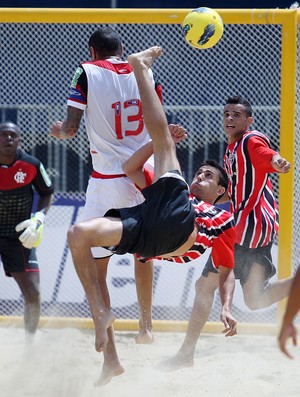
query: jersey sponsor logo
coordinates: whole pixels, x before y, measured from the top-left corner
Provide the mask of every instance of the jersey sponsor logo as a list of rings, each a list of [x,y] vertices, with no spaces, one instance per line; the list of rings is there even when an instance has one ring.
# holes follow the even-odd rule
[[[42,163],[40,163],[40,171],[45,183],[47,187],[50,187],[51,185],[51,181]]]
[[[76,70],[72,80],[71,85],[72,88],[76,88],[77,83],[80,76],[83,72],[83,69],[79,67]]]
[[[138,105],[140,100],[138,99],[132,99],[134,100],[129,100],[125,103],[127,103],[127,107],[128,106]]]
[[[116,103],[114,107],[115,111],[115,113],[118,117],[121,113],[121,107],[120,103]]]
[[[14,180],[19,184],[23,184],[25,183],[25,179],[27,175],[28,174],[21,171],[18,171],[14,176]]]
[[[72,87],[70,91],[70,96],[81,96],[81,93]]]
[[[202,208],[200,208],[204,211],[205,211],[209,212],[211,209],[211,205],[210,204],[206,204],[204,201],[202,204]]]
[[[213,215],[215,215],[219,212],[214,208],[210,208],[210,210],[209,208],[207,212]]]

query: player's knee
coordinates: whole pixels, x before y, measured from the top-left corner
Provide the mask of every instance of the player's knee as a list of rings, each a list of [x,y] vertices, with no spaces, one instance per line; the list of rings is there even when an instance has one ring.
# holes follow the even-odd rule
[[[203,276],[202,276],[196,281],[195,285],[195,289],[196,293],[214,293],[215,291],[218,287],[218,280],[216,276],[216,280],[208,275],[207,277]]]
[[[68,243],[70,248],[72,248],[80,246],[81,243],[83,243],[83,230],[80,224],[75,224],[77,225],[72,225],[69,229],[67,233],[67,237]]]
[[[257,298],[257,294],[256,296],[252,295],[245,295],[244,293],[244,301],[247,307],[251,310],[257,310],[262,308],[262,304],[261,306],[259,299]]]

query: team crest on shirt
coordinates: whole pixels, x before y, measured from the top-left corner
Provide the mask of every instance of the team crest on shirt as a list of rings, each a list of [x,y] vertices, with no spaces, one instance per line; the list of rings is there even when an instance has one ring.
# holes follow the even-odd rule
[[[206,213],[208,213],[212,215],[216,215],[218,211],[214,208],[213,207],[209,209]]]
[[[28,174],[21,171],[18,171],[14,176],[14,181],[15,179],[16,183],[21,184],[25,183],[25,179],[27,175]]]
[[[228,157],[230,163],[233,164],[233,163],[235,159],[235,153],[233,152],[234,153],[230,153],[230,155]]]
[[[215,207],[214,207],[210,204],[208,204],[204,202],[203,201],[202,208],[202,212],[206,214],[210,214],[214,215],[218,212]]]

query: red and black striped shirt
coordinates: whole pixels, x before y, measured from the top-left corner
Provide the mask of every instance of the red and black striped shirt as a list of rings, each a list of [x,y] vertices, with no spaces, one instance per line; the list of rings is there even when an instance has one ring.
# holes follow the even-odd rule
[[[195,221],[198,227],[198,232],[196,240],[194,244],[184,255],[175,257],[165,258],[163,259],[166,260],[178,263],[187,263],[200,257],[207,249],[212,248],[211,254],[213,263],[216,268],[223,266],[229,268],[234,268],[234,246],[236,238],[233,215],[230,213],[206,202],[197,200],[194,196],[190,195],[190,200],[191,200],[196,214]],[[159,260],[163,258],[155,258]]]
[[[273,241],[274,237],[278,230],[278,211],[269,174],[275,171],[271,164],[271,159],[277,152],[271,149],[269,140],[263,133],[256,131],[247,131],[239,140],[228,145],[224,157],[224,167],[229,178],[228,193],[231,201],[231,209],[235,218],[237,238],[236,243],[251,248],[255,248],[266,245]]]

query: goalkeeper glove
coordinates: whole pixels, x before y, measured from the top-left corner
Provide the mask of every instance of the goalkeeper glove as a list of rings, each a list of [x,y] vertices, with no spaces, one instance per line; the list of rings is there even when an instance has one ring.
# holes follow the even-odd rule
[[[43,224],[46,215],[42,212],[36,212],[34,216],[30,219],[28,219],[18,224],[15,228],[16,232],[25,231],[18,237],[24,247],[30,249],[36,247],[40,244],[42,238]]]

